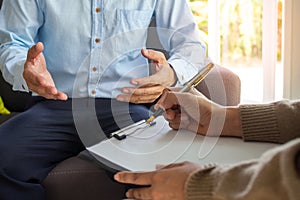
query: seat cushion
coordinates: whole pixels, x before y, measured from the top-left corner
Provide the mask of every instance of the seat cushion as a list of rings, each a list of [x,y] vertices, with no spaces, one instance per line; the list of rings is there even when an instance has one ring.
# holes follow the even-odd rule
[[[78,156],[72,157],[60,163],[50,172],[45,180],[42,185],[45,187],[47,200],[68,200],[66,199],[79,200],[85,199],[92,200],[107,199],[116,200],[124,198],[125,190],[125,186],[114,181],[113,180],[113,174],[105,170],[96,164],[88,160],[82,158]]]

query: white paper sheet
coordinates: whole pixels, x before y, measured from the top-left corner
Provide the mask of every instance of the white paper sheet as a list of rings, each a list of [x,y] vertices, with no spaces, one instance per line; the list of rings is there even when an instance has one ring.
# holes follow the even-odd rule
[[[213,163],[227,164],[228,163],[235,163],[240,161],[259,157],[263,152],[278,145],[267,143],[262,143],[244,142],[240,139],[230,138],[220,138],[204,137],[196,134],[189,131],[183,130],[176,131],[171,129],[163,117],[158,117],[156,120],[156,125],[138,130],[133,134],[120,141],[114,138],[108,139],[88,148],[87,149],[101,162],[103,162],[107,165],[112,164],[110,167],[116,168],[116,170],[146,171],[154,170],[156,165],[159,164],[165,165],[176,162],[186,161],[186,160],[202,164]],[[128,133],[133,132],[129,128]],[[143,124],[137,127],[145,126]]]

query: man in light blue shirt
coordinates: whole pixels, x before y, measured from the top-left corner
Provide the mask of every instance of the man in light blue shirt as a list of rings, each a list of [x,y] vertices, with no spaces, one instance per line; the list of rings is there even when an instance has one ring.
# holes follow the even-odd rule
[[[58,162],[79,153],[85,147],[78,136],[81,132],[74,122],[74,99],[93,100],[96,108],[95,115],[102,129],[106,134],[122,126],[129,119],[123,116],[128,115],[132,121],[137,121],[148,117],[148,103],[153,103],[160,95],[164,88],[176,84],[183,84],[192,77],[204,66],[205,48],[199,39],[199,34],[186,0],[94,0],[72,1],[38,0],[4,0],[0,14],[0,68],[5,80],[11,84],[14,90],[32,92],[33,96],[29,109],[4,125],[0,127],[0,151],[9,152],[10,156],[0,155],[0,189],[1,199],[44,199],[44,189],[38,184],[31,184],[29,180],[34,179],[40,183],[47,174]],[[158,37],[160,42],[169,55],[168,60],[162,53],[145,48],[158,48],[147,37],[149,32],[148,28],[150,23],[155,17]],[[22,162],[21,166],[15,166],[7,157],[12,157]],[[32,155],[37,155],[37,159],[31,160]],[[149,60],[153,63],[149,69]],[[37,154],[43,154],[42,160]],[[20,143],[24,145],[12,145]]]

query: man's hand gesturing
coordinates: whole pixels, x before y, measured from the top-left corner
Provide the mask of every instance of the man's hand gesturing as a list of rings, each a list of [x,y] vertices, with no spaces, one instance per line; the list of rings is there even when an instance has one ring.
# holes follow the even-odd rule
[[[133,79],[129,82],[134,86],[132,87],[126,87],[122,88],[122,93],[117,96],[117,100],[122,101],[134,103],[151,103],[155,101],[162,93],[165,88],[170,86],[174,84],[177,80],[175,72],[169,64],[166,59],[163,53],[157,51],[151,50],[147,50],[143,49],[141,52],[144,57],[152,61],[152,65],[151,63],[153,73],[151,76],[140,78]]]
[[[46,64],[45,58],[42,52],[43,52],[44,48],[43,44],[40,42],[30,48],[27,55],[27,59],[25,63],[24,68],[23,76],[27,84],[29,89],[33,92],[48,99],[63,100],[67,100],[67,96],[64,92],[59,92],[56,88],[53,80],[51,75],[47,69]]]

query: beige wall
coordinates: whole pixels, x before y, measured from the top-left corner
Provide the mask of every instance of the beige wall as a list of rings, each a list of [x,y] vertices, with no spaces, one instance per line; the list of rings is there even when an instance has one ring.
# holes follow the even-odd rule
[[[284,73],[285,71],[284,78],[284,98],[293,99],[300,99],[300,27],[299,23],[300,15],[300,0],[285,0],[285,12],[284,16],[285,16],[284,39]]]

